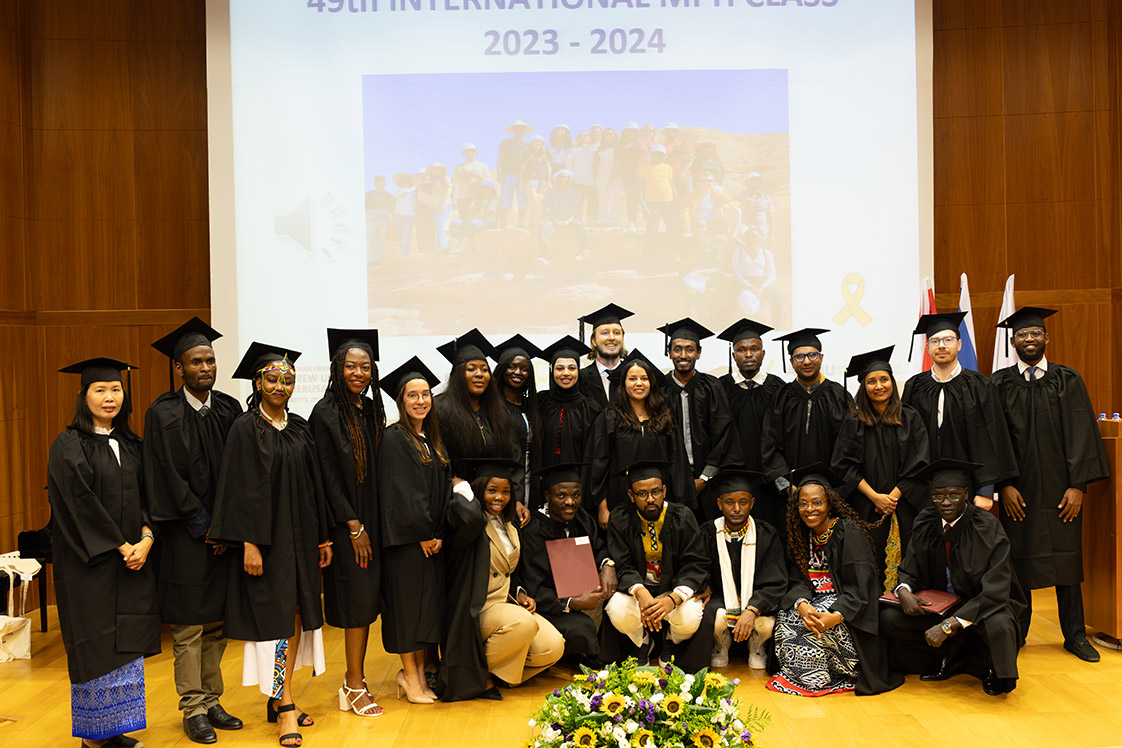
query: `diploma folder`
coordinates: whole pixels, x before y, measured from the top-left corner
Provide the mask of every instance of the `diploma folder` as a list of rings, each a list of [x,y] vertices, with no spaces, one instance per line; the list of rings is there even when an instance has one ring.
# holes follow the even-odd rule
[[[596,563],[588,535],[547,541],[545,545],[558,599],[563,599],[576,596],[599,587],[600,581]]]
[[[941,615],[945,614],[960,603],[960,596],[945,591],[930,589],[912,592],[916,597],[927,602],[927,605],[920,605],[925,612]],[[902,604],[894,593],[888,593],[881,596],[880,600],[888,604],[898,607]]]

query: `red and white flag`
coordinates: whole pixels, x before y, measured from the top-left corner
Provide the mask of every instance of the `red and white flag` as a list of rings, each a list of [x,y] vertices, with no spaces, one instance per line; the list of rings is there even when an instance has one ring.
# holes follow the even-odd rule
[[[934,365],[926,344],[926,334],[915,334],[913,338],[910,353],[910,359],[912,363],[912,375],[929,370]],[[919,316],[936,313],[935,296],[932,282],[930,277],[925,277],[921,289],[921,296]]]

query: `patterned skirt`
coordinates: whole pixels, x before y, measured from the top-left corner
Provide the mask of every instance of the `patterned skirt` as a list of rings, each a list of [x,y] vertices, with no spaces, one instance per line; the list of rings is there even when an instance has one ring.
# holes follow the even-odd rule
[[[93,740],[102,740],[146,728],[144,659],[141,657],[98,678],[71,686],[73,736]]]
[[[778,612],[774,631],[775,649],[781,670],[767,683],[767,688],[777,692],[805,696],[818,696],[854,690],[858,671],[858,658],[849,629],[844,622],[822,633],[821,640],[804,626],[801,616],[792,607]],[[831,591],[815,596],[811,603],[820,611],[829,611],[839,595]]]

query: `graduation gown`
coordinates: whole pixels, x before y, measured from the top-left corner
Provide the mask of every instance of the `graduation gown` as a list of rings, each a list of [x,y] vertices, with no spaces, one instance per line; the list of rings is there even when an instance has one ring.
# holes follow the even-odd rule
[[[157,595],[162,622],[174,625],[200,625],[223,620],[230,554],[215,555],[204,536],[213,513],[216,487],[226,436],[233,422],[242,412],[241,405],[234,398],[215,390],[210,391],[210,411],[203,417],[188,403],[182,386],[178,391],[162,394],[146,412],[143,451],[145,493],[152,518],[159,526],[159,541],[156,545],[159,584]]]
[[[442,434],[442,441],[451,463],[453,476],[467,479],[474,474],[474,467],[465,460],[483,457],[517,458],[516,455],[502,454],[493,428],[481,410],[474,414],[482,437],[482,442],[472,445],[455,443],[446,429]],[[447,394],[441,394],[434,399],[434,407],[437,411],[437,416],[441,417],[448,407]]]
[[[328,541],[328,531],[333,522],[328,513],[310,426],[300,415],[289,413],[286,429],[277,430],[254,410],[237,417],[229,432],[219,478],[210,539],[238,546],[247,541],[259,546],[263,561],[263,575],[254,577],[245,572],[241,548],[232,549],[225,622],[225,633],[229,638],[250,641],[268,641],[293,636],[297,602],[300,607],[302,626],[307,632],[323,626],[318,545]]]
[[[512,433],[514,437],[515,451],[511,458],[519,462],[520,468],[513,472],[512,498],[521,502],[526,506],[530,506],[530,483],[532,476],[531,470],[533,457],[530,446],[532,438],[530,422],[519,405],[506,401],[505,405],[510,419]]]
[[[140,571],[129,571],[116,547],[140,541],[143,526],[150,523],[142,492],[141,444],[137,441],[119,438],[120,465],[115,458],[106,435],[92,435],[71,426],[51,443],[48,461],[48,492],[51,508],[54,579],[60,626],[71,684],[84,683],[100,677],[141,657],[160,653],[160,622],[156,594],[156,572],[151,555]]]
[[[688,477],[688,468],[683,464],[675,444],[675,437],[673,433],[663,435],[657,434],[645,427],[639,432],[617,426],[614,408],[607,408],[599,413],[593,425],[592,437],[586,445],[585,460],[588,464],[589,479],[585,484],[589,490],[581,507],[594,515],[600,501],[606,498],[610,510],[630,503],[627,494],[627,479],[618,472],[641,460],[659,460],[673,463],[666,481],[670,499],[693,508],[697,506],[697,497],[691,481],[687,491],[684,484]]]
[[[846,419],[836,442],[832,462],[834,470],[845,483],[837,490],[866,522],[875,523],[880,517],[875,506],[857,487],[864,479],[875,491],[887,494],[897,487],[903,492],[896,511],[901,537],[901,553],[906,548],[914,518],[920,510],[931,505],[926,483],[911,477],[928,464],[930,452],[926,430],[919,413],[909,406],[902,406],[902,425],[894,426],[881,422],[869,427],[856,418]],[[882,568],[886,541],[891,525],[887,520],[872,531],[878,552],[878,567]]]
[[[965,367],[958,376],[948,382],[937,382],[929,371],[914,375],[906,383],[902,398],[904,404],[913,407],[919,412],[928,431],[930,459],[949,458],[983,464],[974,474],[972,490],[1013,478],[1017,475],[1017,463],[999,401],[988,378]],[[942,427],[938,427],[938,401],[940,392],[944,393],[944,414]]]
[[[1025,502],[1025,519],[1018,523],[1002,512],[1002,522],[1012,547],[1012,561],[1019,580],[1027,589],[1080,584],[1083,579],[1082,556],[1082,513],[1072,522],[1062,523],[1057,508],[1066,490],[1109,477],[1109,468],[1089,397],[1080,374],[1067,367],[1049,361],[1047,371],[1034,382],[1026,381],[1016,365],[996,372],[991,379],[1003,409],[1021,475],[1011,482],[1020,492]]]
[[[750,389],[739,387],[731,373],[720,377],[729,405],[734,437],[738,445],[743,468],[759,472],[767,472],[763,466],[762,449],[763,421],[777,394],[784,385],[784,381],[775,375],[767,374],[763,384]],[[778,492],[773,483],[769,481],[756,487],[753,492],[756,498],[751,516],[770,524],[774,528],[781,529],[785,527],[786,498]],[[781,544],[785,542],[784,531],[780,536]]]
[[[844,616],[844,623],[848,626],[860,663],[856,691],[857,695],[870,695],[894,689],[904,682],[903,675],[888,670],[887,641],[878,637],[879,621],[879,599],[882,585],[877,573],[873,549],[861,529],[847,519],[840,518],[827,542],[826,551],[830,575],[838,597],[831,610]],[[789,586],[780,606],[790,609],[800,598],[813,599],[816,593],[788,554],[787,561]]]
[[[382,546],[384,556],[382,588],[385,602],[382,625],[383,646],[390,653],[414,652],[428,645],[442,643],[445,631],[445,560],[450,551],[447,545],[437,554],[425,558],[419,542],[446,537],[445,515],[451,494],[452,480],[451,469],[435,457],[424,465],[415,446],[403,429],[395,425],[386,429],[378,454],[377,474]]]
[[[761,615],[775,615],[787,590],[788,580],[784,552],[776,531],[767,523],[756,521],[756,543],[752,550],[756,559],[752,593],[747,601],[741,601],[744,610],[751,605],[759,610]],[[743,545],[741,541],[730,542],[725,534],[717,531],[714,522],[706,522],[701,527],[709,566],[709,583],[711,594],[700,631],[704,632],[707,620],[711,631],[717,608],[725,608],[724,593],[718,548],[718,543],[725,543],[728,549],[732,575],[738,595],[741,581],[741,564]]]
[[[592,427],[599,409],[575,387],[569,390],[552,389],[538,393],[539,416],[542,430],[541,449],[535,460],[538,469],[562,463],[581,462],[584,458],[586,445],[591,437]]]
[[[957,617],[986,628],[994,670],[999,678],[1017,678],[1017,644],[1020,638],[1017,616],[1025,606],[1025,597],[1011,563],[1010,543],[999,521],[988,512],[978,509],[968,500],[964,513],[945,536],[940,515],[931,506],[922,510],[915,521],[911,545],[901,561],[898,571],[900,584],[908,584],[913,591],[925,589],[946,589],[948,564],[945,543],[950,542],[950,584],[963,603],[952,613]]]
[[[763,470],[772,482],[798,468],[818,462],[830,464],[837,436],[846,420],[852,418],[853,400],[843,386],[831,380],[823,380],[808,391],[797,379],[784,385],[777,393],[770,409],[765,413],[761,446]]]
[[[359,420],[365,443],[367,473],[362,484],[356,483],[353,449],[342,411],[334,394],[328,394],[314,406],[309,418],[326,500],[334,522],[329,531],[333,554],[332,564],[323,572],[324,612],[326,623],[341,628],[357,628],[367,626],[377,619],[381,609],[381,564],[377,478],[375,404],[369,397],[362,398]],[[365,528],[372,547],[372,555],[367,569],[357,566],[347,521],[358,520]]]
[[[699,478],[707,467],[711,468],[710,473],[714,474],[722,466],[743,464],[739,442],[734,435],[729,404],[722,386],[717,378],[704,372],[696,371],[684,388],[679,385],[672,371],[664,375],[662,389],[674,419],[676,430],[675,439],[679,462],[684,466],[690,466],[685,440],[684,416],[682,404],[682,392],[686,393],[688,400],[690,439],[693,462],[689,475],[690,482]]]
[[[447,629],[446,639],[441,649],[441,665],[434,691],[439,694],[442,701],[472,700],[485,690],[488,670],[480,627],[479,617],[487,597],[490,572],[490,555],[489,540],[485,530],[487,522],[482,504],[473,497],[470,501],[453,490],[446,511],[447,533],[441,555],[445,555],[447,601],[443,612]]]
[[[581,392],[593,405],[594,409],[598,412],[608,407],[609,400],[603,386],[603,379],[595,360],[588,365],[580,369],[578,375],[578,386]],[[609,377],[620,376],[613,371],[609,373]]]

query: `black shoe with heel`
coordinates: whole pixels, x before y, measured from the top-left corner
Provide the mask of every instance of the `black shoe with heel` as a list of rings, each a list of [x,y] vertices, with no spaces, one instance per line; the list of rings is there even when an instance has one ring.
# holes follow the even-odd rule
[[[267,722],[276,724],[279,710],[275,705],[279,700],[270,698],[266,702],[267,710]],[[301,712],[297,718],[297,724],[301,727],[308,727],[314,725],[314,721],[312,717],[306,713]],[[286,708],[284,711],[288,711]]]

